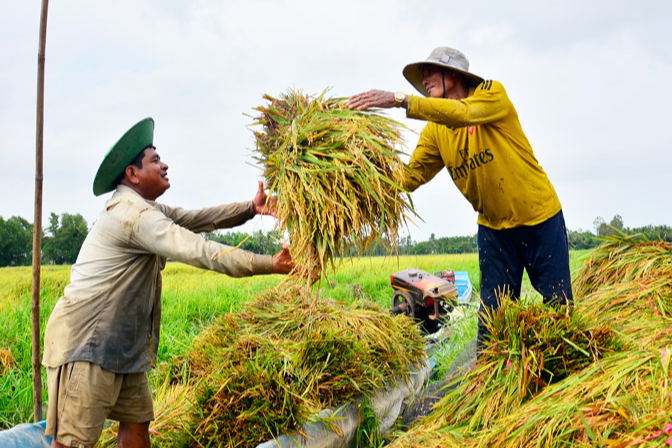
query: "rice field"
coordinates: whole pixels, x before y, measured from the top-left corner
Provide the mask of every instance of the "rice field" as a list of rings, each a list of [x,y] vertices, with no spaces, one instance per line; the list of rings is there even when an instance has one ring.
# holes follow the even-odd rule
[[[186,354],[193,339],[218,316],[242,310],[257,297],[282,281],[282,276],[265,276],[237,279],[175,263],[168,263],[163,275],[162,338],[159,353],[159,363],[166,362],[173,356]],[[24,422],[32,421],[32,395],[30,329],[31,270],[27,267],[0,268],[0,351],[3,363],[0,367],[0,428],[8,428]],[[366,299],[386,307],[390,306],[392,290],[389,284],[389,275],[412,266],[430,272],[447,269],[469,272],[477,296],[479,279],[477,254],[460,255],[439,255],[361,258],[347,261],[321,285],[320,296],[348,302]],[[69,266],[46,266],[42,268],[41,311],[41,331],[43,332],[48,316],[69,280]],[[586,252],[572,252],[574,268],[580,264]],[[150,377],[158,391],[163,385],[156,374]],[[526,280],[522,295],[535,296]],[[46,387],[42,393],[46,403]],[[43,371],[43,382],[47,378]]]

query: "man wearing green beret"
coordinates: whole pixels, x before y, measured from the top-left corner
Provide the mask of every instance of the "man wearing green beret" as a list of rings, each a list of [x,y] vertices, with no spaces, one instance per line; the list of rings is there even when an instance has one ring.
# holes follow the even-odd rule
[[[276,256],[262,256],[203,239],[198,233],[240,225],[258,214],[272,214],[275,201],[265,195],[261,181],[254,200],[197,210],[184,210],[155,202],[170,186],[167,169],[153,145],[154,120],[146,118],[131,128],[107,153],[94,180],[93,191],[96,196],[115,190],[84,242],[71,272],[71,281],[56,305],[46,326],[43,363],[47,368],[49,400],[46,435],[54,435],[52,447],[92,448],[99,438],[106,418],[119,421],[118,446],[123,447],[149,447],[149,423],[154,417],[147,373],[156,363],[160,330],[162,271],[168,259],[238,277],[275,273],[288,274],[294,267],[287,245]]]
[[[357,109],[402,107],[408,117],[427,121],[405,172],[404,187],[411,191],[430,181],[444,168],[458,188],[478,214],[478,244],[479,252],[481,311],[498,309],[500,297],[509,296],[515,300],[520,294],[524,270],[528,273],[532,286],[543,296],[544,302],[556,305],[571,303],[573,299],[569,262],[567,234],[561,205],[553,186],[536,158],[519,121],[517,113],[502,84],[496,81],[484,79],[469,71],[469,63],[463,52],[447,47],[437,47],[426,60],[406,65],[402,74],[423,96],[374,90],[352,96],[349,101],[349,108]],[[478,329],[479,353],[487,341],[489,331],[481,317]]]

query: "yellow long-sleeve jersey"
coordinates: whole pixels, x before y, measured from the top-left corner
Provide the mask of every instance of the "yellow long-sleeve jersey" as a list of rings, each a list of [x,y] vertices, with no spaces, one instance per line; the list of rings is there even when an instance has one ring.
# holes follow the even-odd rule
[[[416,148],[411,157],[405,179],[404,185],[410,192],[429,181],[445,166],[453,181],[478,213],[478,224],[495,229],[504,229],[541,223],[561,211],[561,205],[554,189],[546,174],[535,157],[530,144],[521,127],[516,110],[499,82],[488,80],[470,90],[468,97],[462,100],[441,99],[409,96],[407,116],[428,121],[422,132]]]

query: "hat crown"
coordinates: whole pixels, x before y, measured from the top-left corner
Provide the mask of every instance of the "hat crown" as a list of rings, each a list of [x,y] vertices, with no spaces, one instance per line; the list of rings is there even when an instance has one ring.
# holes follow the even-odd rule
[[[456,68],[456,69],[467,72],[469,71],[469,62],[465,55],[458,50],[447,47],[436,47],[427,58],[427,62],[436,62],[444,66]]]
[[[140,121],[127,131],[107,152],[102,162],[94,179],[93,188],[94,195],[98,196],[115,188],[115,181],[117,178],[140,152],[149,146],[153,145],[154,120],[150,117]]]
[[[448,47],[436,47],[425,60],[408,64],[404,67],[403,72],[404,77],[421,93],[426,96],[431,96],[423,84],[424,75],[423,69],[427,64],[434,65],[456,71],[464,75],[469,86],[475,87],[484,81],[482,77],[469,72],[469,61],[463,53],[455,49]]]

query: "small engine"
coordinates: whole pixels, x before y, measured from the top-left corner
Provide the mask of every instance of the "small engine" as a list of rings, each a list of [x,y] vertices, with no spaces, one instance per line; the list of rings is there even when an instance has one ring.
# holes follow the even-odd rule
[[[458,303],[458,291],[455,285],[455,275],[453,271],[447,270],[433,274],[414,268],[410,268],[391,275],[390,280],[392,286],[395,290],[392,303],[392,315],[404,314],[415,319],[422,324],[422,328],[428,333],[435,333],[441,326],[441,321],[449,319],[449,314]]]

